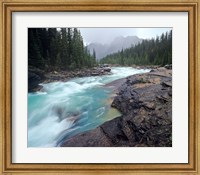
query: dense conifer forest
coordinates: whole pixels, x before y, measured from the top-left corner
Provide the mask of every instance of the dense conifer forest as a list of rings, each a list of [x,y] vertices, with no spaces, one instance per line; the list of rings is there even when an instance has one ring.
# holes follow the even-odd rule
[[[58,70],[72,70],[77,68],[92,67],[96,64],[95,52],[91,55],[86,47],[84,47],[83,40],[80,31],[76,28],[62,28],[59,30],[56,28],[28,28],[28,62],[29,66],[36,67],[47,71]]]
[[[93,67],[97,64],[95,56],[95,50],[92,55],[88,49],[84,46],[82,37],[80,31],[76,28],[60,28],[59,30],[56,28],[28,28],[28,62],[29,66],[30,66],[42,69],[46,71],[59,70],[71,70],[85,68]],[[172,30],[163,34],[155,38],[142,40],[139,44],[131,47],[106,56],[100,60],[100,64],[117,64],[125,66],[136,65],[164,65],[172,63]]]
[[[102,59],[101,59],[100,63],[104,64],[105,63],[109,64],[130,65],[134,65],[132,64],[139,65],[162,65],[171,64],[172,62],[172,30],[164,34],[164,33],[159,37],[153,38],[149,40],[144,40],[140,43],[130,48],[125,49],[120,51],[119,52],[108,55]]]

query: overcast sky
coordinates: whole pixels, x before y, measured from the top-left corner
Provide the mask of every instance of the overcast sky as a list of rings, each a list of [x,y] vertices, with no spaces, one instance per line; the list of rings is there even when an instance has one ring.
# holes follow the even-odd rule
[[[157,37],[155,36],[160,36],[161,34],[170,30],[172,29],[170,28],[79,28],[83,37],[84,43],[87,44],[94,42],[98,42],[104,44],[112,42],[113,39],[119,36],[137,36],[140,38],[145,39],[149,39]]]

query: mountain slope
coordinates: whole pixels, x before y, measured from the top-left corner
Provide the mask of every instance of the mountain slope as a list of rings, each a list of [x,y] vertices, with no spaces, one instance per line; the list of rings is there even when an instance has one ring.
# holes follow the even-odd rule
[[[118,51],[122,49],[128,48],[141,42],[143,40],[135,36],[126,36],[128,37],[118,36],[120,37],[116,37],[110,44],[92,43],[87,46],[91,54],[92,53],[94,49],[96,53],[96,58],[99,60],[107,55]]]

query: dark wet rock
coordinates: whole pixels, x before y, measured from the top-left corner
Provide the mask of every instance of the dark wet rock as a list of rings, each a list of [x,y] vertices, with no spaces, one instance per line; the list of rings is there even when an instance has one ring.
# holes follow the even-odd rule
[[[171,71],[172,67],[172,64],[170,64],[163,66],[167,69],[170,69]]]
[[[158,70],[150,73],[134,75],[126,78],[126,81],[121,84],[118,90],[118,92],[113,101],[112,106],[118,109],[123,115],[110,121],[106,122],[97,128],[75,136],[69,139],[62,142],[61,146],[74,146],[72,147],[81,146],[88,147],[92,146],[101,147],[127,147],[133,146],[138,147],[172,147],[172,86],[171,82],[172,80],[172,76],[171,70],[163,68],[159,68]],[[118,83],[123,81],[121,79]],[[117,85],[117,82],[113,83]]]
[[[139,65],[141,66],[137,65],[132,65],[133,68],[138,69],[156,69],[160,66],[154,65],[143,65],[145,66]]]
[[[41,81],[41,77],[33,72],[28,72],[28,79],[29,89],[28,87],[29,90],[37,87],[38,85]]]
[[[105,71],[103,72],[110,72],[111,70],[111,68],[110,67],[106,67],[102,69]]]
[[[42,82],[43,82],[44,78],[44,72],[42,70],[35,68],[29,68],[28,73],[28,90],[29,92],[33,92],[41,89],[42,87],[38,84]]]
[[[153,69],[151,70],[149,71],[151,72],[155,72],[155,70]]]
[[[76,122],[80,119],[80,116],[81,112],[79,111],[75,111],[71,112],[73,111],[67,111],[67,113],[64,107],[56,106],[55,106],[51,109],[53,109],[55,116],[59,117],[58,118],[58,121],[61,122],[63,120],[67,119],[71,121]]]
[[[167,82],[162,82],[162,85],[166,87],[172,87],[172,82],[170,80],[169,82],[165,81]]]
[[[94,76],[98,76],[100,74],[98,72],[94,72],[90,75]]]
[[[108,137],[106,136],[101,128],[102,127],[97,127],[96,129],[91,132],[81,133],[83,134],[78,135],[78,137],[74,137],[68,140],[69,141],[65,143],[65,146],[71,147],[72,146],[76,145],[78,147],[87,147],[89,144],[92,148],[92,146],[101,146],[106,147],[111,145],[111,143]],[[60,145],[63,146],[64,146],[64,145]],[[97,139],[94,139],[95,138]]]

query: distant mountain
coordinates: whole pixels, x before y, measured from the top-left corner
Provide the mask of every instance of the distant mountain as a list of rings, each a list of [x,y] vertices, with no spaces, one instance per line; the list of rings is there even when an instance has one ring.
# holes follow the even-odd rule
[[[108,45],[104,45],[100,43],[90,43],[87,47],[91,54],[93,53],[93,50],[95,50],[96,54],[96,59],[98,59],[98,60],[102,58],[108,54],[106,54],[107,52]]]
[[[141,42],[143,40],[135,36],[126,36],[128,37],[118,36],[120,37],[116,37],[110,44],[92,43],[91,43],[87,46],[89,50],[92,53],[94,49],[96,53],[96,58],[99,60],[107,55],[118,51],[122,49],[128,48],[137,44]]]

